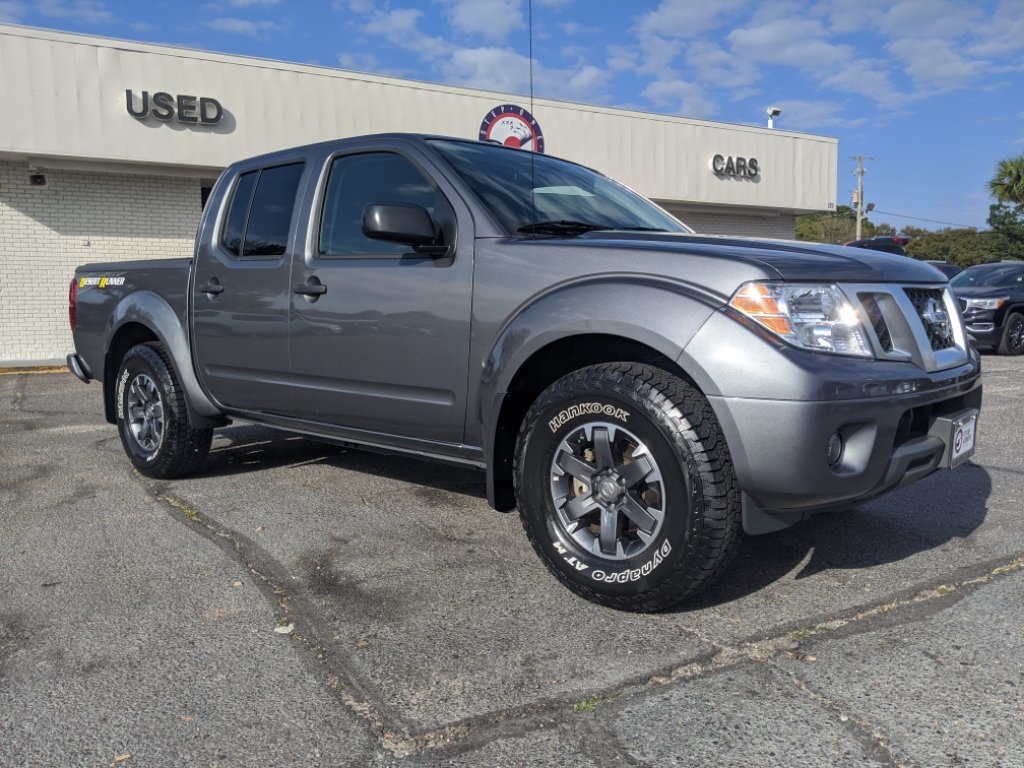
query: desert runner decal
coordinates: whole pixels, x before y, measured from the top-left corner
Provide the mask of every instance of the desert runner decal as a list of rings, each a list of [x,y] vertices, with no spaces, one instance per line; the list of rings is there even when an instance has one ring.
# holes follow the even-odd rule
[[[123,286],[125,282],[125,276],[103,276],[97,277],[81,277],[78,285],[79,289],[91,287],[105,288],[109,286]]]

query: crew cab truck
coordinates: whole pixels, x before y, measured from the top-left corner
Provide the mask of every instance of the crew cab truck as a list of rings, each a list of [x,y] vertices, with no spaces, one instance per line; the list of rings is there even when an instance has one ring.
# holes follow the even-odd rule
[[[70,313],[76,352],[67,361],[79,379],[100,381],[107,420],[116,425],[129,460],[145,475],[167,479],[201,469],[214,429],[238,418],[332,441],[481,467],[486,473],[488,502],[499,511],[518,509],[529,541],[560,582],[591,601],[627,610],[662,610],[699,592],[720,577],[742,536],[779,530],[819,510],[846,508],[970,457],[982,395],[979,356],[968,344],[958,306],[937,271],[904,257],[845,247],[699,236],[655,205],[595,171],[555,158],[480,142],[393,133],[320,143],[237,162],[219,177],[202,216],[193,259],[85,265],[70,285]]]

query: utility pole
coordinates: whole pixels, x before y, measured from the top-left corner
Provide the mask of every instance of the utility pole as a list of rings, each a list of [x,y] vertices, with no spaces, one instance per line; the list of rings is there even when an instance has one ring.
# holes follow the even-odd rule
[[[865,171],[863,164],[864,160],[874,160],[874,158],[857,155],[849,158],[857,161],[857,168],[854,172],[858,179],[857,184],[857,189],[855,195],[854,206],[856,214],[856,239],[861,239],[862,231],[862,221],[864,217],[865,204],[864,202],[863,179]]]

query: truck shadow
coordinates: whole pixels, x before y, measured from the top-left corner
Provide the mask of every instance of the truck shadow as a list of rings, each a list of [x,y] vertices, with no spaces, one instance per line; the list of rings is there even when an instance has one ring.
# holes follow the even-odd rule
[[[985,520],[993,481],[984,467],[970,462],[954,471],[941,470],[915,484],[844,512],[822,513],[789,529],[769,535],[743,538],[737,556],[716,585],[674,610],[685,613],[728,603],[756,593],[787,577],[798,581],[840,570],[864,570],[898,561],[970,536]],[[486,497],[484,472],[395,454],[382,454],[337,446],[255,425],[240,425],[218,430],[203,477],[221,477],[322,463],[336,468],[415,485],[481,502]],[[479,515],[498,515],[479,502]],[[422,494],[425,504],[437,494]],[[448,504],[454,497],[437,496]]]
[[[478,499],[486,498],[485,478],[482,471],[398,454],[375,453],[364,449],[351,449],[257,425],[239,425],[217,430],[206,468],[196,475],[204,477],[224,477],[285,467],[298,467],[309,464],[324,463],[343,469],[461,494]]]
[[[941,470],[912,485],[846,511],[819,514],[784,531],[762,536],[744,538],[736,558],[715,586],[680,607],[680,611],[698,610],[733,601],[757,592],[798,570],[793,578],[798,581],[837,570],[861,570],[896,562],[970,536],[986,520],[988,499],[992,490],[991,476],[982,466],[969,462],[954,471]]]

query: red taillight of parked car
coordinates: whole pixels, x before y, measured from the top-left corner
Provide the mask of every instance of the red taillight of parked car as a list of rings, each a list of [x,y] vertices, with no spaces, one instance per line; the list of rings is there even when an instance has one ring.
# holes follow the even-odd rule
[[[69,287],[68,304],[69,323],[71,330],[74,331],[76,327],[77,319],[77,283],[75,279],[71,279]]]

